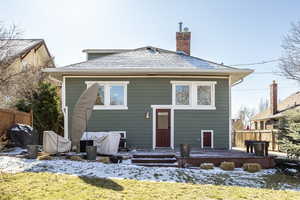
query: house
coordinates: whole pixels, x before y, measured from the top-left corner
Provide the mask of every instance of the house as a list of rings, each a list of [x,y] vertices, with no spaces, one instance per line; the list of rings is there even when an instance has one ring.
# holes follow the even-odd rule
[[[0,92],[0,107],[9,107],[11,102],[13,102],[17,97],[16,93],[17,87],[23,87],[22,83],[16,81],[10,84],[8,83],[12,80],[27,80],[29,73],[34,73],[41,70],[42,68],[51,67],[55,67],[53,60],[45,43],[44,39],[0,39],[0,52],[1,80],[8,78],[10,81],[4,82],[7,83],[7,87],[1,87]],[[35,81],[31,79],[30,81]]]
[[[244,128],[244,124],[242,120],[240,119],[232,119],[232,130],[243,130]]]
[[[278,86],[277,84],[274,80],[273,82],[270,86],[270,107],[254,116],[251,121],[252,130],[253,129],[258,130],[273,129],[277,129],[278,127],[279,119],[284,117],[287,111],[300,108],[300,93],[299,91],[289,96],[283,100],[279,102],[278,101],[277,97],[278,91]]]
[[[184,143],[190,144],[195,147],[226,149],[231,148],[231,87],[253,71],[249,69],[239,69],[198,58],[190,55],[191,32],[186,29],[182,30],[180,25],[180,30],[176,34],[176,51],[172,51],[150,46],[134,49],[89,49],[82,51],[87,54],[87,61],[53,69],[43,70],[63,81],[62,93],[65,118],[65,137],[71,137],[71,117],[74,106],[82,93],[95,82],[101,85],[87,128],[88,131],[126,131],[127,142],[130,147],[140,148],[158,148],[162,147],[175,148]]]

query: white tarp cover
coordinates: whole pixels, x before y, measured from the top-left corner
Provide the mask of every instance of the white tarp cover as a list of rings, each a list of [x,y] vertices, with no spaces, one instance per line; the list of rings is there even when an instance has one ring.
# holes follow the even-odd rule
[[[78,146],[83,133],[86,128],[87,124],[86,124],[90,117],[93,109],[93,107],[97,97],[99,87],[99,83],[95,83],[89,87],[82,93],[75,105],[74,108],[72,115],[71,133],[71,137],[72,145],[74,145]]]
[[[44,131],[43,136],[43,151],[49,153],[53,154],[58,153],[66,152],[70,151],[71,147],[71,141],[65,138],[60,136],[53,131]]]
[[[117,153],[118,152],[119,144],[121,136],[119,133],[101,132],[84,132],[83,136],[82,136],[81,140],[93,140],[94,142],[94,146],[97,146],[97,153],[107,155],[112,155]]]

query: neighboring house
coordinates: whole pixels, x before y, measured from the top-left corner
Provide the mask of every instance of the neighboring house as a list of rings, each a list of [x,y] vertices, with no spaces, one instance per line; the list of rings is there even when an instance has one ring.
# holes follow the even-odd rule
[[[252,121],[251,125],[253,130],[254,129],[258,130],[271,129],[277,129],[278,127],[279,119],[284,117],[287,111],[300,108],[300,93],[299,91],[291,95],[283,100],[279,102],[278,101],[277,96],[278,92],[278,88],[277,84],[274,80],[273,82],[270,86],[270,107],[254,116],[251,121]]]
[[[43,68],[50,67],[55,67],[54,63],[47,47],[43,39],[14,39],[10,40],[0,39],[0,67],[7,69],[6,74],[7,78],[11,75],[11,79],[25,79],[29,76],[25,72],[33,73]],[[16,90],[19,86],[17,81],[12,84],[5,87],[1,87],[0,92],[0,107],[8,107],[16,98]],[[30,81],[35,81],[33,80],[27,80]]]
[[[232,130],[244,130],[245,126],[244,128],[244,124],[242,120],[240,119],[232,119]]]
[[[53,69],[43,70],[63,81],[63,105],[65,117],[65,137],[70,137],[71,119],[73,108],[83,91],[96,81],[101,85],[91,118],[88,123],[87,131],[126,131],[128,145],[132,147],[151,148],[167,147],[174,148],[183,143],[190,144],[195,147],[227,149],[231,148],[231,87],[253,71],[249,69],[239,69],[201,59],[190,55],[190,46],[191,32],[181,30],[176,33],[177,51],[172,51],[150,46],[134,49],[89,49],[84,51],[87,55],[87,61]]]

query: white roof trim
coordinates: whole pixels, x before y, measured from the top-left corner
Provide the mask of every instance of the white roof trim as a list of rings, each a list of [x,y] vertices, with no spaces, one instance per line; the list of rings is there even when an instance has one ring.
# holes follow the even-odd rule
[[[213,69],[203,69],[187,68],[181,69],[183,68],[167,68],[169,69],[163,68],[153,68],[133,67],[128,68],[122,67],[114,67],[110,68],[106,67],[108,68],[100,68],[96,69],[90,68],[67,68],[69,69],[64,68],[60,69],[61,68],[47,68],[42,71],[46,72],[55,73],[82,72],[90,73],[103,72],[119,73],[126,72],[155,72],[171,72],[169,73],[180,72],[186,73],[193,72],[202,72],[221,73],[240,74],[245,73],[249,74],[255,71],[251,69],[219,69],[221,70]]]

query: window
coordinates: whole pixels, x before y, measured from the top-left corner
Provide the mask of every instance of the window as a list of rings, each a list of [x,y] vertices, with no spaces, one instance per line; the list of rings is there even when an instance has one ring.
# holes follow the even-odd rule
[[[110,105],[124,105],[124,86],[120,86],[116,85],[117,86],[111,86],[110,89]]]
[[[104,86],[100,86],[98,91],[97,98],[95,102],[95,105],[104,105]]]
[[[216,82],[214,81],[171,81],[172,87],[172,103],[175,109],[215,109],[215,86]]]
[[[176,88],[176,105],[188,105],[190,104],[189,99],[190,99],[189,90],[189,85],[177,85],[175,86]]]
[[[214,136],[213,138],[214,133],[213,130],[201,130],[201,148],[213,148],[214,146]]]
[[[211,86],[201,85],[197,85],[197,105],[211,105],[211,94],[212,88]]]
[[[169,129],[169,112],[158,112],[157,115],[157,129]]]
[[[260,121],[260,129],[263,130],[264,130],[264,121]]]
[[[106,81],[107,82],[97,81],[86,81],[87,87],[90,87],[92,84],[97,83],[100,85],[95,103],[94,108],[96,110],[118,109],[120,110],[124,109],[128,109],[127,104],[127,84],[130,83],[126,81],[122,82]]]

